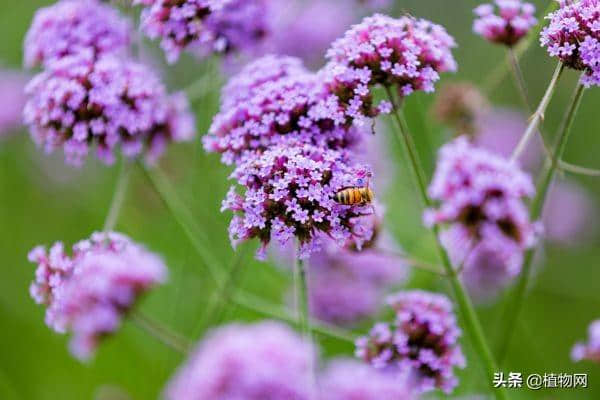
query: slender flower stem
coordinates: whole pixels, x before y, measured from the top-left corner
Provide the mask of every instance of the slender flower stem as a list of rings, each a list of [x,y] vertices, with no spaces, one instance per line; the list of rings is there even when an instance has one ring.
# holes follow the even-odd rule
[[[495,361],[485,338],[483,330],[472,303],[457,275],[456,271],[453,267],[448,255],[440,240],[438,227],[434,226],[433,230],[439,254],[449,280],[454,292],[455,298],[462,315],[465,327],[470,336],[475,349],[485,367],[490,384],[493,381],[494,375],[498,371]],[[425,176],[419,160],[418,154],[411,137],[400,115],[400,112],[390,88],[386,88],[389,99],[393,106],[393,116],[398,126],[397,137],[408,153],[412,169],[417,181],[417,184],[422,200],[426,207],[432,206],[432,202],[427,194]],[[506,392],[501,388],[493,392],[498,399],[507,399]]]
[[[132,168],[130,163],[123,158],[116,185],[111,202],[108,213],[103,226],[103,231],[105,232],[113,230],[117,222],[119,214],[123,204]]]
[[[221,262],[211,253],[210,246],[206,243],[207,236],[195,223],[191,213],[180,199],[165,175],[157,168],[153,168],[140,164],[160,197],[208,269],[209,275],[215,282],[219,290],[225,283],[226,279],[223,275]],[[232,296],[231,301],[247,309],[279,319],[299,324],[298,318],[290,311],[273,305],[263,300],[241,290],[237,290]],[[324,335],[346,341],[353,341],[356,336],[341,329],[321,323],[311,322],[312,329]]]
[[[375,252],[385,256],[394,257],[406,263],[411,267],[443,277],[447,277],[447,274],[443,271],[441,266],[417,259],[410,256],[402,252],[388,250],[376,248],[374,251]]]
[[[509,47],[507,51],[508,56],[511,67],[518,91],[521,97],[523,103],[529,112],[532,112],[528,93],[523,74],[519,64],[519,61],[513,48]]]
[[[296,301],[296,305],[298,310],[299,324],[305,341],[311,344],[314,343],[312,331],[309,316],[308,284],[307,279],[307,271],[303,260],[299,258],[300,243],[298,241],[294,258],[294,269],[295,277],[294,281],[296,286],[295,293],[298,297]],[[309,380],[309,386],[311,394],[310,398],[313,398],[316,385],[315,366],[311,360]]]
[[[559,161],[563,154],[565,149],[575,116],[579,107],[584,91],[584,87],[580,84],[577,88],[573,99],[567,113],[553,153],[554,155],[546,164],[538,185],[536,196],[531,206],[530,214],[532,220],[538,220],[541,216],[549,188],[559,166]],[[526,251],[522,270],[517,283],[512,301],[508,303],[504,311],[504,331],[499,348],[499,359],[504,360],[510,344],[513,331],[521,310],[530,278],[535,249],[533,248]]]
[[[518,159],[524,151],[532,137],[535,133],[541,120],[543,120],[545,112],[551,100],[559,80],[564,70],[564,64],[559,61],[551,81],[537,109],[531,118],[529,124],[522,137],[511,156],[511,160],[514,161]]]
[[[146,332],[162,343],[176,351],[186,355],[192,346],[190,341],[173,331],[168,327],[157,321],[152,319],[140,311],[134,311],[136,310],[130,312],[130,318],[138,327]]]

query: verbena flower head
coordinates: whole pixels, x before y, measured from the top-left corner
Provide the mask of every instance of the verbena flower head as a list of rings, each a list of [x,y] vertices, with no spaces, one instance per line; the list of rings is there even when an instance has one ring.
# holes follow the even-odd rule
[[[335,41],[327,53],[330,64],[327,68],[326,79],[329,83],[331,92],[336,95],[350,118],[369,118],[381,110],[371,104],[371,87],[378,84],[388,87],[395,87],[402,98],[417,90],[432,92],[441,72],[456,70],[457,66],[451,52],[452,48],[456,46],[454,39],[440,26],[426,20],[405,16],[397,19],[376,13],[350,28],[343,37]],[[384,110],[389,112],[389,105],[383,103]]]
[[[578,1],[564,0],[558,0],[561,8],[545,17],[550,21],[549,25],[542,30],[540,41],[542,46],[547,48],[548,53],[553,57],[557,57],[568,67],[586,72],[581,79],[581,83],[587,87],[600,85],[600,2],[596,0],[582,0]]]
[[[451,260],[454,266],[462,270],[460,277],[472,298],[478,302],[484,303],[495,299],[500,291],[507,287],[521,271],[523,260],[523,251],[513,240],[500,236],[494,236],[481,241],[473,241],[469,231],[460,225],[456,225],[441,233],[442,244],[448,251]]]
[[[477,123],[481,115],[486,114],[489,107],[489,103],[487,99],[475,85],[467,82],[460,82],[443,85],[437,96],[433,108],[433,116],[440,122],[454,129],[457,135],[461,135],[466,134],[470,136],[475,134],[478,128]]]
[[[271,16],[271,33],[265,40],[264,46],[270,53],[283,54],[301,58],[308,66],[321,66],[323,62],[323,55],[333,40],[340,36],[355,20],[355,10],[346,3],[327,0],[288,0],[284,1],[271,1],[269,5]]]
[[[301,142],[324,147],[341,148],[349,146],[356,138],[356,134],[351,128],[344,125],[345,119],[326,102],[322,87],[316,76],[305,69],[299,59],[282,56],[265,56],[248,65],[237,75],[232,78],[223,91],[221,109],[214,119],[209,132],[203,139],[205,150],[222,153],[223,162],[227,164],[239,163],[247,153],[264,150],[269,147],[289,142]]]
[[[491,42],[502,44],[509,46],[513,46],[531,30],[536,25],[537,21],[535,17],[535,6],[531,3],[520,0],[495,0],[494,4],[487,3],[479,5],[474,11],[477,17],[474,22],[473,27],[473,31]]]
[[[103,55],[118,53],[125,51],[130,42],[130,37],[132,29],[130,22],[119,15],[118,10],[94,0],[62,0],[51,6],[39,9],[36,13],[31,26],[26,36],[24,46],[24,62],[27,67],[32,67],[40,65],[47,66],[65,56],[77,54],[84,54],[88,57],[97,58]]]
[[[246,190],[243,196],[237,194],[233,186],[229,192],[221,210],[230,210],[236,213],[230,224],[230,237],[233,244],[257,237],[262,243],[257,256],[264,259],[267,244],[274,238],[282,247],[295,238],[301,243],[299,257],[305,258],[320,248],[323,235],[327,235],[342,245],[354,240],[359,246],[371,237],[371,233],[361,216],[371,213],[371,207],[359,205],[348,206],[335,203],[334,196],[339,190],[347,187],[364,186],[365,178],[370,172],[365,166],[349,164],[350,156],[347,152],[324,149],[309,145],[285,145],[273,147],[248,159],[239,165],[231,175]]]
[[[429,191],[430,197],[440,203],[438,209],[425,211],[425,221],[427,225],[442,224],[457,225],[464,229],[474,243],[491,240],[498,241],[510,240],[516,244],[517,248],[524,249],[531,247],[535,242],[538,226],[530,221],[528,210],[522,199],[534,195],[534,186],[530,177],[519,169],[518,165],[490,152],[475,147],[469,143],[465,137],[460,137],[442,147],[439,153],[438,164]]]
[[[324,321],[337,324],[351,324],[376,313],[380,305],[380,301],[386,290],[404,279],[407,274],[405,262],[392,254],[399,249],[387,232],[380,232],[381,227],[375,226],[373,230],[373,237],[365,243],[360,251],[352,243],[342,249],[333,241],[327,241],[322,250],[312,255],[307,262],[309,273],[309,304],[311,314]]]
[[[122,319],[134,304],[140,295],[166,279],[167,270],[162,260],[125,236],[117,233],[95,233],[88,239],[81,241],[73,246],[72,254],[68,255],[61,242],[55,243],[48,252],[43,246],[35,247],[29,254],[29,260],[38,265],[30,292],[36,302],[47,306],[45,321],[49,326],[59,333],[71,331],[73,335],[70,345],[71,351],[77,358],[86,359],[92,355],[102,338],[113,333],[118,329]]]
[[[34,77],[26,89],[29,98],[24,110],[24,120],[29,127],[34,141],[48,153],[62,146],[67,163],[77,166],[81,165],[92,147],[96,147],[97,156],[105,163],[112,163],[115,158],[115,151],[119,146],[126,157],[132,158],[145,153],[151,161],[161,155],[167,142],[191,140],[194,134],[194,121],[187,109],[187,100],[181,95],[168,96],[164,86],[151,70],[137,63],[108,56],[95,61],[82,57],[64,57],[47,70]]]
[[[258,45],[268,32],[267,19],[267,0],[184,0],[180,1],[164,0],[155,0],[142,11],[141,25],[143,30],[150,38],[155,39],[159,38],[163,49],[169,62],[175,62],[184,49],[190,49],[200,56],[215,53],[228,54],[251,51]]]
[[[478,115],[475,124],[475,129],[472,140],[475,146],[486,149],[503,157],[509,158],[522,137],[522,133],[526,130],[528,123],[526,115],[519,111],[508,108],[502,108],[494,107],[485,112]],[[528,170],[535,169],[541,160],[543,155],[541,151],[543,144],[537,135],[531,141],[521,156],[519,160],[524,168]]]
[[[253,325],[232,324],[214,330],[195,349],[187,362],[172,379],[165,392],[165,399],[172,400],[242,399],[247,400],[310,400],[310,368],[315,362],[315,349],[291,329],[279,323],[267,321]]]
[[[451,392],[458,382],[454,374],[454,367],[464,368],[465,360],[458,342],[460,333],[449,299],[442,295],[416,290],[397,293],[388,298],[388,303],[396,312],[396,319],[393,324],[377,323],[368,336],[357,340],[357,356],[378,368],[407,375],[419,393],[439,388],[447,393]]]
[[[600,320],[596,320],[589,325],[588,332],[589,337],[587,342],[580,342],[576,343],[571,352],[571,359],[576,362],[583,360],[587,360],[600,363]]]
[[[7,135],[20,126],[22,119],[22,112],[26,100],[24,90],[27,80],[24,74],[12,71],[0,69],[0,93],[3,93],[0,97],[0,138]]]
[[[546,203],[544,207],[542,218],[544,225],[544,237],[550,241],[564,245],[575,245],[583,243],[595,233],[598,220],[597,218],[598,212],[588,192],[581,186],[573,182],[562,180],[556,180],[553,184],[548,194]]]
[[[351,399],[368,400],[391,400],[396,399],[409,400],[418,398],[411,391],[407,383],[396,374],[392,373],[388,373],[356,361],[348,360],[335,360],[328,367],[323,374],[320,380],[320,395],[319,399],[326,400],[347,400]]]

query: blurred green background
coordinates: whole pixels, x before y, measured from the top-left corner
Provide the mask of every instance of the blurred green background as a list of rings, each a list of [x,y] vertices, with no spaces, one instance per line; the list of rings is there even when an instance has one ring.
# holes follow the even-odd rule
[[[67,351],[67,337],[53,333],[43,322],[44,309],[36,305],[27,292],[35,267],[27,262],[26,254],[33,246],[63,240],[68,246],[102,228],[120,167],[104,167],[91,158],[81,171],[64,167],[60,151],[49,157],[40,154],[24,130],[0,141],[0,252],[3,261],[0,270],[0,399],[90,399],[103,397],[117,399],[114,390],[122,390],[133,399],[156,399],[182,357],[127,321],[119,333],[104,343],[93,360],[85,365],[73,359]],[[589,389],[538,390],[510,390],[511,398],[585,399],[600,398],[600,366],[589,363],[572,364],[568,356],[574,341],[585,339],[588,322],[600,317],[600,236],[571,246],[545,245],[538,272],[515,332],[513,345],[501,370],[528,373],[589,373]],[[200,325],[214,286],[205,266],[140,169],[135,169],[117,228],[165,257],[171,273],[170,282],[144,298],[139,307],[147,314],[194,340],[202,336]],[[205,154],[198,139],[192,144],[172,146],[161,164],[197,223],[208,235],[208,243],[220,262],[219,268],[229,268],[236,262],[226,233],[230,216],[219,213],[220,203],[228,188],[228,169],[220,164],[217,156]],[[472,9],[481,2],[470,0],[396,0],[396,15],[403,11],[443,24],[461,45],[455,52],[460,68],[458,75],[445,75],[442,81],[469,80],[482,85],[504,60],[504,50],[490,45],[471,33]],[[406,251],[435,262],[432,237],[420,224],[420,204],[396,142],[389,138],[395,168],[393,186],[382,198],[387,207],[386,225]],[[0,60],[5,67],[20,69],[23,38],[35,10],[50,1],[30,0],[16,2],[4,0],[0,5]],[[587,90],[564,159],[600,169],[598,123],[600,89]],[[291,281],[288,273],[267,263],[255,262],[252,257],[255,244],[242,246],[242,266],[236,274],[236,284],[280,304]],[[433,170],[432,150],[426,148],[428,142],[436,148],[449,139],[443,128],[430,119],[427,111],[434,96],[417,94],[407,100],[407,116],[429,171]],[[521,61],[532,98],[539,101],[556,65],[535,42]],[[208,71],[208,67],[186,56],[177,65],[166,67],[155,44],[148,45],[158,65],[163,69],[165,82],[173,89],[186,87]],[[481,366],[463,336],[463,346],[468,355],[468,368],[460,373],[461,382],[455,396],[486,393],[487,382]],[[570,70],[561,82],[543,123],[548,136],[554,134],[578,77]],[[200,134],[206,131],[218,104],[218,89],[193,102]],[[495,105],[519,107],[518,96],[509,74],[490,96]],[[324,358],[340,354],[350,356],[354,347],[349,343],[318,335]],[[497,338],[500,305],[479,308],[487,336],[493,341]],[[449,287],[440,279],[415,271],[408,286],[448,292]],[[211,323],[230,320],[255,320],[263,317],[228,304]],[[596,213],[600,204],[598,178],[567,176],[560,178],[578,182],[592,195]],[[540,10],[546,9],[550,1],[534,1]],[[354,330],[365,333],[371,320]]]

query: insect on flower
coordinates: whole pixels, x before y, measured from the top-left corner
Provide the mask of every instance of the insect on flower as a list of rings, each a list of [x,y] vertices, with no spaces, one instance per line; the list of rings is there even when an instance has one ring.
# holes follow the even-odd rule
[[[369,183],[371,176],[370,172],[367,176],[366,186],[347,187],[341,190],[336,193],[334,198],[337,203],[345,205],[359,205],[372,204],[374,197],[374,193],[369,186]]]

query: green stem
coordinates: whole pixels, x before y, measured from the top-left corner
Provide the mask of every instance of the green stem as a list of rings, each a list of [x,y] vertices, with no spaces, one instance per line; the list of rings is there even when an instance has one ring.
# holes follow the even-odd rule
[[[303,336],[306,342],[312,344],[314,343],[311,325],[309,319],[309,308],[308,291],[307,272],[305,266],[304,261],[299,258],[299,249],[300,245],[298,242],[296,251],[294,255],[294,268],[297,279],[295,279],[297,300],[299,323]],[[313,397],[316,383],[315,367],[311,361],[309,376],[309,387],[311,391],[311,398]]]
[[[531,104],[529,100],[529,96],[527,90],[523,73],[520,67],[518,59],[513,48],[509,47],[507,51],[509,60],[518,91],[521,97],[523,103],[529,113],[531,112]]]
[[[567,112],[565,121],[563,125],[553,152],[553,156],[545,165],[541,180],[538,185],[536,196],[531,206],[530,214],[533,221],[538,220],[541,216],[549,188],[558,168],[560,161],[565,149],[575,116],[579,107],[584,92],[584,88],[580,83],[577,88],[571,104]],[[512,302],[509,302],[504,311],[504,331],[499,348],[499,359],[503,361],[509,348],[516,321],[517,322],[524,300],[529,281],[531,275],[532,263],[535,253],[535,247],[526,252],[521,273],[518,280]]]
[[[208,269],[209,275],[214,281],[217,286],[217,290],[222,290],[226,281],[220,261],[213,255],[207,242],[207,236],[197,225],[191,213],[180,199],[165,175],[157,168],[151,168],[143,164],[140,164],[160,197]],[[233,294],[231,301],[247,309],[279,319],[289,321],[295,324],[299,324],[298,318],[292,317],[289,311],[275,306],[248,293],[240,290]],[[314,330],[324,335],[346,341],[353,341],[356,336],[343,330],[324,324],[315,324],[314,322],[310,324]]]
[[[162,343],[176,351],[186,355],[192,345],[190,341],[176,333],[166,326],[159,322],[152,319],[141,312],[135,310],[130,312],[129,316],[134,323],[136,325]]]
[[[493,381],[494,375],[498,370],[491,351],[488,345],[481,325],[472,303],[457,275],[456,271],[453,267],[448,255],[440,240],[439,231],[438,227],[434,226],[433,231],[438,251],[443,265],[453,290],[457,304],[461,312],[466,330],[470,336],[476,351],[485,367],[489,384]],[[425,206],[429,207],[432,203],[427,193],[426,186],[425,175],[421,166],[417,151],[405,125],[390,89],[386,88],[390,100],[393,106],[393,116],[398,126],[397,135],[398,139],[405,148],[408,154],[413,173],[415,175],[421,198]],[[498,399],[506,399],[506,392],[501,388],[493,392]]]
[[[123,204],[131,172],[131,164],[123,158],[117,181],[109,209],[103,227],[103,231],[105,232],[113,230],[117,222],[119,214]]]
[[[537,109],[531,118],[529,124],[511,156],[511,160],[514,161],[519,158],[526,148],[529,142],[535,133],[540,122],[544,117],[545,112],[551,100],[559,80],[564,70],[564,64],[560,61],[556,68],[550,83]]]

